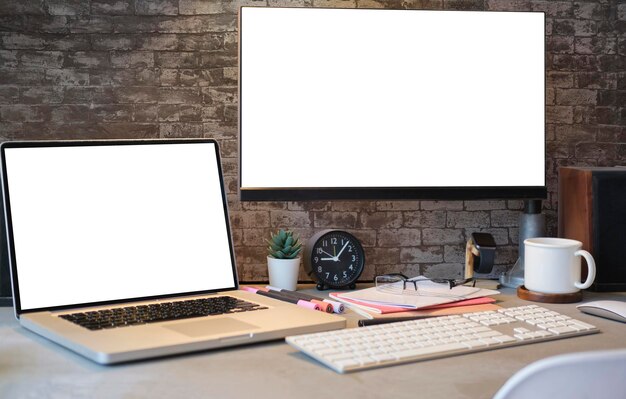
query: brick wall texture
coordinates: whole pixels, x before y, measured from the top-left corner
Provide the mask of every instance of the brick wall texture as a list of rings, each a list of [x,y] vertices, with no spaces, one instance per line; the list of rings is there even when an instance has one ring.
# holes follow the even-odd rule
[[[0,140],[28,139],[213,137],[221,144],[240,279],[246,281],[267,280],[264,240],[276,228],[292,228],[306,240],[317,230],[336,227],[353,232],[365,246],[367,265],[361,280],[370,280],[378,273],[402,271],[409,275],[460,276],[464,259],[464,243],[473,231],[492,232],[498,245],[494,276],[511,267],[517,257],[518,221],[522,202],[517,200],[473,201],[354,201],[305,202],[242,202],[238,201],[237,72],[237,12],[240,5],[315,7],[339,7],[536,11],[546,12],[547,118],[546,137],[549,198],[544,203],[549,235],[556,235],[557,167],[568,165],[626,165],[626,3],[616,1],[451,0],[1,0],[0,5]]]

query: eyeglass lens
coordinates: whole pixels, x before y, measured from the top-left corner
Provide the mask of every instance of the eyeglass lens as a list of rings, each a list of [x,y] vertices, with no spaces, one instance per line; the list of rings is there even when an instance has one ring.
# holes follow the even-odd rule
[[[381,276],[376,276],[375,281],[377,290],[393,293],[397,293],[401,294],[405,288],[406,284],[405,285],[406,279],[399,275],[379,275]]]

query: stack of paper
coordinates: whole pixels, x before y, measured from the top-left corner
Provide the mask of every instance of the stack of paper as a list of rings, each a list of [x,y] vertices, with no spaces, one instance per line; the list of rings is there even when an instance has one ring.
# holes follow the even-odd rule
[[[330,297],[352,306],[356,306],[367,311],[380,314],[400,312],[437,307],[464,306],[491,303],[496,301],[488,296],[499,295],[499,291],[463,286],[457,286],[451,289],[447,285],[425,281],[420,283],[419,289],[416,291],[409,287],[400,294],[385,292],[380,290],[375,287],[351,292],[342,292],[330,293]]]

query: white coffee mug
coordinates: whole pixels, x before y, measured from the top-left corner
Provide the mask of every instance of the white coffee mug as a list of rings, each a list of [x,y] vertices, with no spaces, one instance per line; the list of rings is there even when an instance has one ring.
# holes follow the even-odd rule
[[[589,288],[595,279],[596,269],[594,259],[590,253],[582,249],[582,242],[574,240],[559,238],[545,238],[531,238],[524,240],[524,285],[528,290],[542,293],[557,294],[575,293],[582,289]],[[588,268],[587,280],[581,283],[581,256],[585,258]]]

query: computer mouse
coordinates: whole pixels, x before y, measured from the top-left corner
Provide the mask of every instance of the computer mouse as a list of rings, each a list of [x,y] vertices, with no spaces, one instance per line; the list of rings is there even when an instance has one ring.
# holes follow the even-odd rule
[[[576,307],[581,311],[590,314],[626,323],[626,301],[608,300],[601,300],[599,301],[594,301],[581,304]]]

